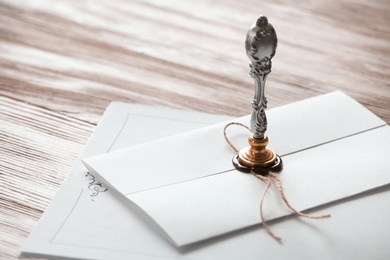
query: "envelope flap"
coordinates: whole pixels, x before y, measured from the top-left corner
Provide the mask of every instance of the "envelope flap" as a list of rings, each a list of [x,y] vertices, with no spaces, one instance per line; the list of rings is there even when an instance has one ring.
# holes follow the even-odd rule
[[[232,169],[231,159],[233,155],[223,136],[223,129],[227,122],[208,127],[152,142],[105,154],[85,159],[83,162],[90,171],[96,172],[123,194],[127,194],[141,191],[216,174]],[[273,109],[267,112],[269,124],[268,135],[270,140],[269,146],[281,156],[299,151],[377,127],[386,123],[355,101],[341,92],[332,93],[323,95]],[[228,132],[232,142],[239,148],[247,146],[248,131],[235,127]],[[249,124],[249,116],[233,120],[245,124]]]

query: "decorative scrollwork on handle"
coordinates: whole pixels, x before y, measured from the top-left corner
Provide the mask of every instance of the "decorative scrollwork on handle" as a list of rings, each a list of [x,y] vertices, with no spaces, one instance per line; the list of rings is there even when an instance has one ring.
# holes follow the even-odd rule
[[[264,16],[260,16],[258,20],[251,27],[248,31],[245,42],[246,53],[251,63],[249,64],[250,68],[250,76],[254,79],[255,85],[255,95],[252,104],[253,110],[251,120],[251,128],[254,134],[254,138],[260,139],[264,138],[264,135],[267,129],[267,120],[265,110],[267,107],[267,100],[264,93],[266,77],[271,71],[272,64],[271,59],[275,55],[277,44],[277,35],[272,25],[268,23],[268,19]]]

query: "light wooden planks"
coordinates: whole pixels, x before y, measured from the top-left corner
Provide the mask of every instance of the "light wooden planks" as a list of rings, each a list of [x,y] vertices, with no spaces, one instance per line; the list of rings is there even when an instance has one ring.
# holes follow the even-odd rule
[[[41,0],[38,4],[32,3],[21,6],[5,4],[1,30],[6,39],[2,43],[3,60],[2,67],[6,95],[14,98],[21,97],[27,102],[39,105],[45,104],[48,109],[75,114],[95,121],[110,100],[119,100],[163,105],[237,115],[251,111],[247,101],[251,99],[253,86],[248,74],[247,61],[243,48],[243,41],[247,29],[259,14],[251,1],[223,5],[212,1],[201,3],[174,3],[170,1],[140,2],[119,1],[114,4],[105,1],[76,3],[72,2],[55,3]],[[263,3],[261,12],[268,14],[279,35],[279,47],[275,58],[273,72],[269,78],[267,93],[270,97],[270,107],[341,88],[369,107],[375,107],[383,118],[381,107],[389,103],[388,62],[383,53],[388,52],[389,34],[385,25],[389,19],[385,5],[372,7],[357,3],[320,4],[313,2],[293,6],[281,3]],[[346,25],[346,17],[351,20]],[[14,85],[22,87],[14,89]],[[377,105],[378,98],[381,105]]]
[[[0,258],[3,259],[17,256],[21,242],[25,240],[63,181],[73,162],[81,151],[88,137],[94,129],[94,125],[37,107],[7,98],[1,98],[0,123],[0,153],[2,158],[0,168],[0,236],[1,240],[0,247]]]
[[[115,1],[105,0],[89,1],[3,0],[0,4],[0,95],[0,143],[1,156],[0,175],[0,258],[16,258],[19,252],[19,248],[56,192],[109,102],[120,101],[172,107],[239,116],[250,112],[250,101],[253,96],[253,83],[248,74],[248,63],[243,44],[247,30],[260,14],[266,14],[278,33],[279,43],[273,63],[273,70],[268,79],[266,93],[269,99],[269,106],[273,107],[339,89],[352,96],[390,124],[390,4],[389,0],[360,0],[292,1],[218,0],[184,1],[176,0]]]

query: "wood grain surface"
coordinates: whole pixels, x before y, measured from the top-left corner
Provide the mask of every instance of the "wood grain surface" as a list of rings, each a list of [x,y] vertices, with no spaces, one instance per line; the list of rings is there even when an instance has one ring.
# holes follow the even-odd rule
[[[244,48],[245,33],[261,14],[266,15],[276,30],[279,41],[272,72],[267,79],[266,90],[270,108],[340,89],[357,100],[388,123],[390,123],[390,0],[326,0],[322,1],[252,0],[231,0],[165,1],[99,0],[94,1],[0,0],[0,157],[0,259],[14,259],[19,256],[21,246],[54,196],[108,104],[113,100],[238,116],[251,113],[250,103],[254,93],[254,86],[249,74],[248,62]]]

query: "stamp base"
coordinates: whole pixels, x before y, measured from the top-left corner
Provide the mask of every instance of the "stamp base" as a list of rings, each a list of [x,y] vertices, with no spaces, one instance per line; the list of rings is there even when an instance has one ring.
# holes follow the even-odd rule
[[[233,157],[232,162],[234,166],[237,170],[242,172],[247,173],[253,172],[260,175],[265,176],[267,175],[269,171],[277,173],[283,170],[283,162],[280,156],[276,155],[276,159],[274,163],[272,165],[264,167],[254,166],[247,166],[240,164],[238,155],[237,155]]]

